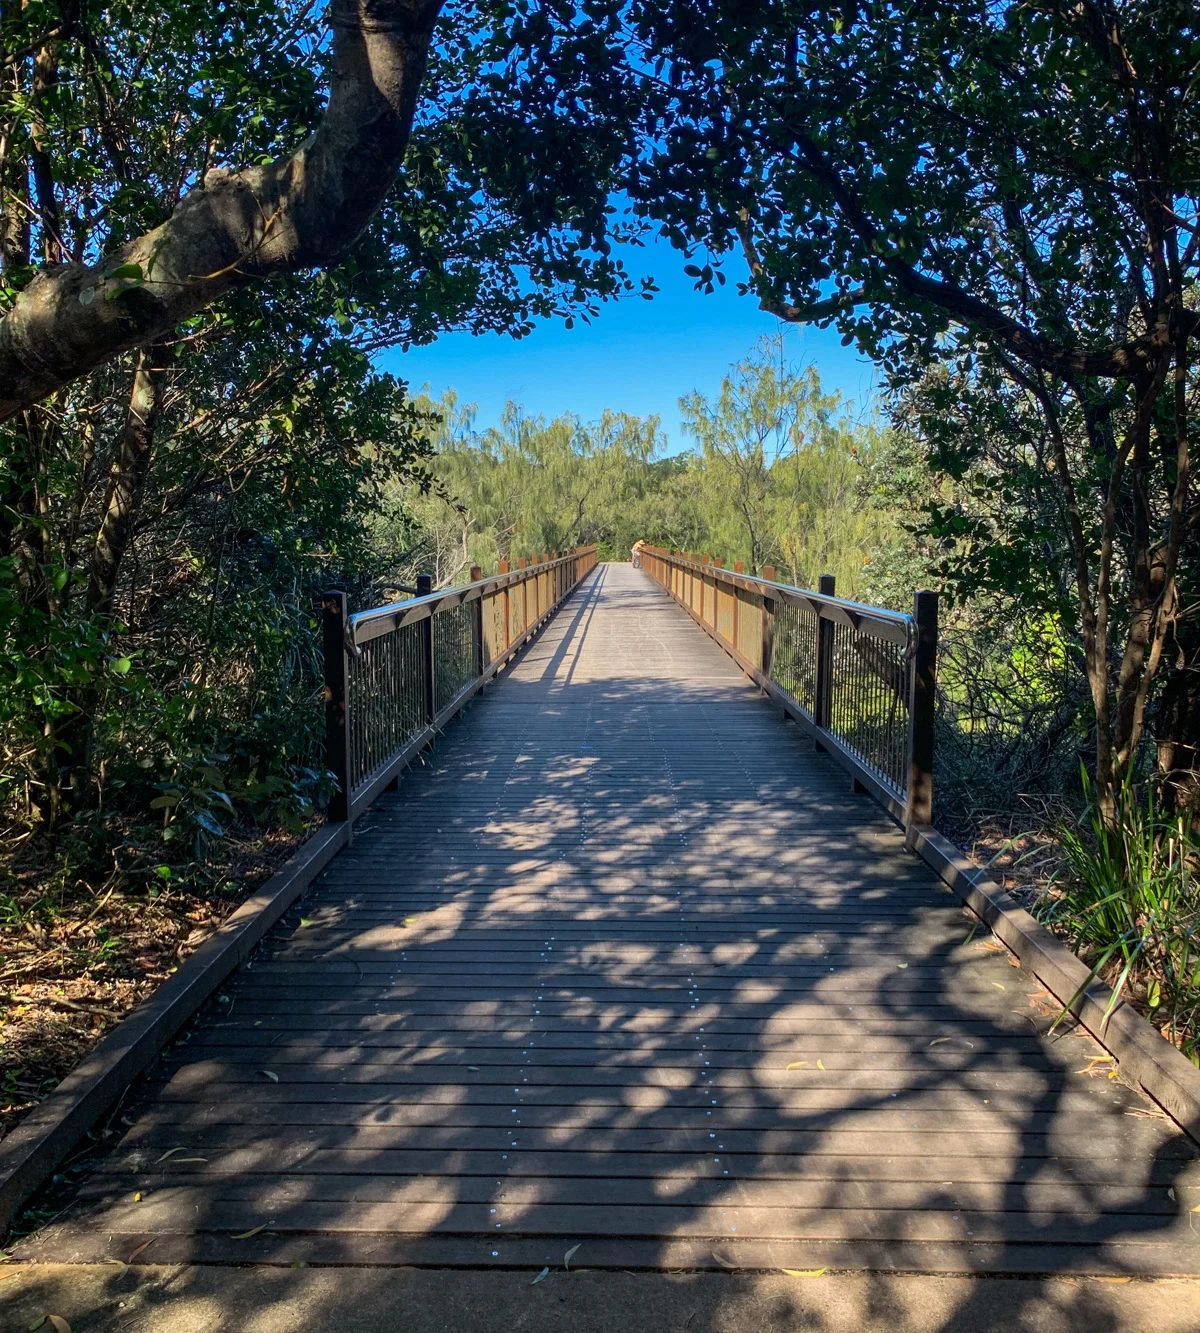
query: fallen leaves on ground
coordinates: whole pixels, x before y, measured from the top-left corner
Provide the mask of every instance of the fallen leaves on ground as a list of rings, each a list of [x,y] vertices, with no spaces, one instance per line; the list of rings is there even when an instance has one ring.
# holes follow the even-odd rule
[[[186,889],[157,880],[151,897],[136,876],[123,871],[98,884],[80,873],[65,890],[49,898],[45,886],[52,873],[43,848],[10,855],[0,829],[0,844],[8,858],[10,917],[0,925],[0,1025],[3,1029],[3,1063],[10,1074],[0,1098],[0,1138],[5,1135],[89,1055],[99,1040],[164,981],[293,851],[299,839],[293,833],[252,831],[246,839],[227,838],[229,859],[209,883],[190,879]]]
[[[1075,1071],[1075,1072],[1093,1077],[1104,1075],[1113,1080],[1117,1077],[1117,1068],[1115,1059],[1110,1054],[1091,1056],[1084,1067]]]

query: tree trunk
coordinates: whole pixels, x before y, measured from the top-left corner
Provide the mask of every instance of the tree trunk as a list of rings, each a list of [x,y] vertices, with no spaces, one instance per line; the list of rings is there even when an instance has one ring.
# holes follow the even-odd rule
[[[123,559],[129,551],[151,461],[154,433],[161,407],[172,349],[160,342],[142,350],[137,356],[123,431],[116,442],[104,507],[91,557],[85,605],[86,614],[93,617],[111,617]],[[55,771],[50,781],[62,790],[61,809],[85,807],[94,792],[92,769],[95,712],[100,699],[95,673],[90,681],[72,694],[72,712],[62,726],[51,765]]]
[[[1169,658],[1170,663],[1155,720],[1158,765],[1164,805],[1177,812],[1200,811],[1200,628],[1195,621],[1185,621],[1178,626]]]
[[[172,350],[161,342],[140,351],[137,358],[124,427],[115,451],[102,517],[90,563],[85,609],[92,614],[110,615],[121,564],[132,537],[134,519],[139,508],[151,457],[154,431],[161,406],[167,370],[172,356]]]

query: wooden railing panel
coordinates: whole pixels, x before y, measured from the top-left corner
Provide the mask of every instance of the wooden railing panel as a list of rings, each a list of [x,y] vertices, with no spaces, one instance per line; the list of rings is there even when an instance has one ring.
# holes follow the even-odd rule
[[[763,665],[762,654],[762,623],[764,599],[762,595],[738,588],[737,627],[736,644],[738,651],[756,666],[761,669]]]

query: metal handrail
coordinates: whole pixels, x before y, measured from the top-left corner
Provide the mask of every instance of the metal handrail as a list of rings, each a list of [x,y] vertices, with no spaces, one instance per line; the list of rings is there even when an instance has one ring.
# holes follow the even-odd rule
[[[492,592],[501,590],[562,566],[596,550],[594,546],[580,548],[566,555],[537,559],[523,567],[474,580],[468,583],[349,614],[347,618],[348,633],[353,644],[360,645],[383,633],[435,614],[440,610],[477,600]]]
[[[821,608],[828,618],[837,620],[837,611],[843,612],[849,620],[903,626],[909,638],[916,634],[916,622],[913,614],[895,611],[780,582],[728,569],[721,565],[671,553],[661,548],[644,547],[658,556],[668,558],[678,566],[699,571],[728,583],[774,598],[782,598],[795,604],[807,603]]]

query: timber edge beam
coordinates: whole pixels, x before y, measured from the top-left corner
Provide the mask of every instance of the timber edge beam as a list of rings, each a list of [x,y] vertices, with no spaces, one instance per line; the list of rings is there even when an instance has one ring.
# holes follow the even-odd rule
[[[699,615],[655,580],[657,586],[732,658],[747,677],[785,713],[801,724],[827,754],[904,829],[906,847],[920,857],[1033,976],[1116,1061],[1120,1069],[1192,1139],[1200,1144],[1200,1070],[1126,1003],[1119,1002],[1105,1021],[1112,996],[1110,988],[1098,980],[1088,983],[1089,969],[957,847],[928,824],[907,823],[905,807],[831,732],[815,723],[811,717]]]
[[[263,886],[214,931],[157,989],[130,1012],[59,1085],[0,1142],[0,1235],[6,1235],[16,1215],[103,1116],[115,1106],[129,1084],[149,1067],[167,1044],[244,960],[349,840],[345,822],[324,823]]]
[[[909,829],[906,843],[995,935],[1026,969],[1063,1005],[1095,1040],[1115,1058],[1122,1072],[1139,1086],[1191,1138],[1200,1144],[1200,1070],[1132,1008],[1120,1001],[1106,1019],[1113,992],[1100,980],[1089,981],[1090,969],[985,872],[973,864],[961,850],[930,826]]]
[[[389,785],[382,774],[352,802],[349,819],[329,820],[301,844],[285,864],[204,941],[158,988],[118,1023],[74,1070],[0,1142],[0,1241],[7,1235],[15,1218],[96,1125],[117,1106],[130,1084],[150,1067],[170,1041],[203,1006],[350,841],[352,818]],[[518,655],[587,580],[587,573],[440,712],[426,731],[386,767],[389,780],[408,764],[498,671]]]

